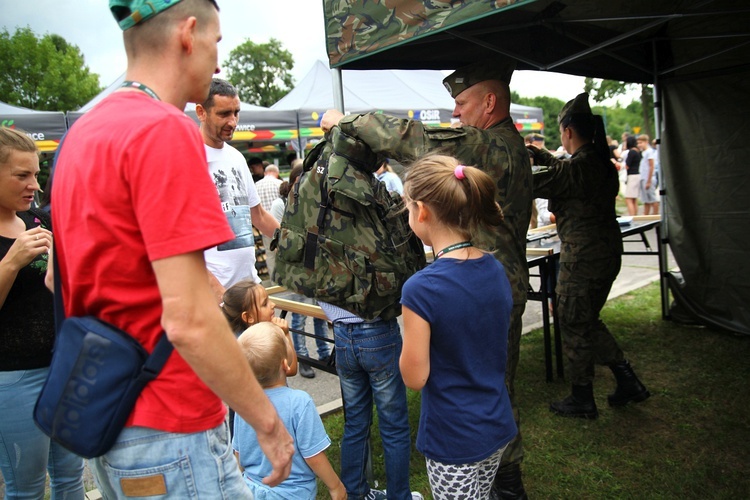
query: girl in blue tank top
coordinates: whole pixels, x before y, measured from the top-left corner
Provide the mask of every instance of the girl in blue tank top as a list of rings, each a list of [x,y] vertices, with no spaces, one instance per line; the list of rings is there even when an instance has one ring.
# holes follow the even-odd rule
[[[496,188],[492,179],[477,168],[461,165],[452,156],[430,155],[416,161],[409,170],[404,187],[410,226],[417,235],[437,252],[433,263],[410,278],[404,285],[402,295],[404,336],[400,367],[406,386],[422,392],[417,448],[426,458],[429,481],[435,499],[464,498],[487,499],[505,447],[517,433],[504,380],[507,354],[507,338],[512,302],[511,288],[503,267],[492,255],[474,246],[472,241],[480,230],[491,230],[503,222],[503,214],[495,200]]]

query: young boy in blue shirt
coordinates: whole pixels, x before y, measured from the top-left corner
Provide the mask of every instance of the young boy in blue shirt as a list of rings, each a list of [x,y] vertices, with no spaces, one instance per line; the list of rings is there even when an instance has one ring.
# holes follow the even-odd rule
[[[326,484],[333,500],[346,499],[346,490],[324,453],[331,443],[312,399],[306,392],[289,388],[286,382],[287,375],[293,374],[294,360],[289,360],[289,343],[281,327],[270,322],[260,322],[244,331],[238,339],[240,346],[257,378],[295,442],[295,452],[289,477],[279,485],[272,488],[263,483],[262,479],[269,474],[271,465],[260,449],[254,429],[237,415],[234,422],[233,446],[245,480],[256,498],[277,499],[315,499],[317,494],[316,474]]]

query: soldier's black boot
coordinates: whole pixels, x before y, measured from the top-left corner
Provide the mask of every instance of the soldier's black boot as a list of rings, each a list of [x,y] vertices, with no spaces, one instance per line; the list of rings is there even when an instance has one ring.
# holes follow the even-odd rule
[[[568,417],[591,419],[598,419],[598,412],[593,395],[593,384],[585,385],[572,385],[572,393],[564,399],[550,404],[550,410],[558,415]]]
[[[613,394],[608,395],[608,404],[613,407],[619,407],[624,406],[629,402],[640,402],[645,400],[650,397],[650,393],[638,378],[627,360],[618,363],[609,365],[617,381],[617,386]]]
[[[507,499],[520,500],[527,500],[528,498],[523,485],[522,480],[521,468],[519,463],[510,463],[499,468],[492,487],[490,495],[490,500],[503,500]]]

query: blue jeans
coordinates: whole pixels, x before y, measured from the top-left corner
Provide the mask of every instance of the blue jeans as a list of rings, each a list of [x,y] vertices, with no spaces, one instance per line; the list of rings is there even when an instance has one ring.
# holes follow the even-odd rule
[[[373,414],[372,406],[374,401],[378,412],[379,428],[385,456],[387,492],[389,499],[411,499],[409,480],[410,448],[410,435],[405,387],[398,366],[402,345],[402,339],[396,318],[388,321],[352,324],[334,323],[336,366],[340,381],[345,414],[345,424],[341,447],[341,478],[350,499],[362,499],[368,494],[370,487],[367,482],[365,468],[369,453],[369,440]]]
[[[188,434],[171,433],[143,427],[128,427],[123,430],[113,448],[103,456],[90,460],[99,489],[105,499],[123,498],[127,496],[146,496],[150,498],[196,498],[253,499],[252,495],[241,476],[228,439],[228,428],[225,420],[221,425],[206,431]]]
[[[6,485],[6,496],[8,500],[19,499],[38,499],[44,497],[46,476],[49,471],[51,483],[51,500],[70,499],[83,500],[84,490],[82,477],[83,469],[83,459],[50,440],[47,436],[40,431],[33,421],[33,410],[39,393],[47,377],[48,367],[30,370],[0,371],[0,466]]]
[[[328,332],[327,321],[317,318],[313,318],[314,333],[316,336],[315,340],[317,348],[318,359],[323,359],[330,355],[330,343],[322,339],[329,337]],[[292,336],[295,350],[298,355],[309,356],[309,353],[306,344],[307,337],[300,334],[293,333]],[[291,328],[304,331],[307,316],[297,313],[292,313]]]

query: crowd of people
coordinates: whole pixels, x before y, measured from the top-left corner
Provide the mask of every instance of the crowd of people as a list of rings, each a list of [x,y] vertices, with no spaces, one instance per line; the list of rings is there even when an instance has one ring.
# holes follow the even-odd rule
[[[619,173],[620,193],[625,199],[628,213],[631,216],[638,215],[638,199],[643,205],[643,215],[659,215],[659,197],[657,191],[659,183],[659,155],[656,139],[652,142],[647,134],[634,135],[627,133],[622,133],[622,141],[619,145],[616,140],[609,139],[612,161],[615,165]]]
[[[273,276],[273,259],[269,240],[280,226],[289,195],[303,170],[296,158],[287,182],[275,166],[247,160],[230,143],[241,110],[236,88],[217,77],[217,44],[221,37],[218,7],[213,0],[109,0],[121,30],[129,63],[124,84],[76,123],[56,155],[52,217],[32,208],[40,173],[36,145],[24,133],[0,127],[0,465],[8,498],[41,498],[49,472],[53,498],[83,498],[82,460],[43,435],[30,416],[45,379],[55,338],[50,281],[60,280],[65,316],[93,315],[127,332],[150,352],[163,331],[176,349],[156,379],[145,387],[113,449],[89,462],[104,498],[122,498],[128,495],[171,498],[316,498],[318,477],[334,499],[422,499],[410,489],[411,438],[405,387],[422,392],[416,447],[424,456],[432,494],[437,499],[527,498],[521,472],[524,450],[514,380],[519,362],[522,315],[527,304],[526,234],[535,210],[540,225],[555,223],[562,245],[556,300],[572,392],[549,409],[561,417],[598,418],[593,395],[594,364],[610,367],[617,385],[607,399],[611,407],[646,400],[650,394],[598,315],[621,265],[622,243],[614,209],[618,191],[622,190],[630,213],[639,194],[646,214],[658,213],[658,154],[649,146],[649,136],[623,137],[623,147],[613,153],[599,117],[592,114],[586,93],[566,102],[557,119],[565,155],[554,155],[544,148],[544,136],[521,137],[510,116],[510,83],[516,62],[500,57],[492,63],[471,64],[448,75],[443,83],[456,102],[453,116],[459,122],[449,130],[379,113],[346,115],[330,109],[320,123],[326,133],[337,127],[389,160],[379,165],[376,174],[389,191],[404,196],[410,228],[435,251],[433,262],[402,284],[403,333],[396,318],[368,320],[328,303],[320,303],[329,321],[314,319],[318,358],[328,364],[332,355],[341,385],[345,417],[340,464],[337,474],[324,453],[331,443],[308,393],[287,387],[287,376],[315,374],[298,356],[308,356],[305,338],[291,333],[288,323],[277,315],[255,267],[254,225],[265,237],[266,260]],[[385,462],[386,490],[367,482],[370,430],[376,406]],[[182,112],[186,102],[197,102],[198,130]],[[292,315],[291,330],[304,329],[306,317]],[[389,163],[406,165],[407,174],[402,182]],[[59,267],[47,269],[53,247]],[[331,323],[335,352],[325,339]],[[179,156],[162,146],[182,144]]]

